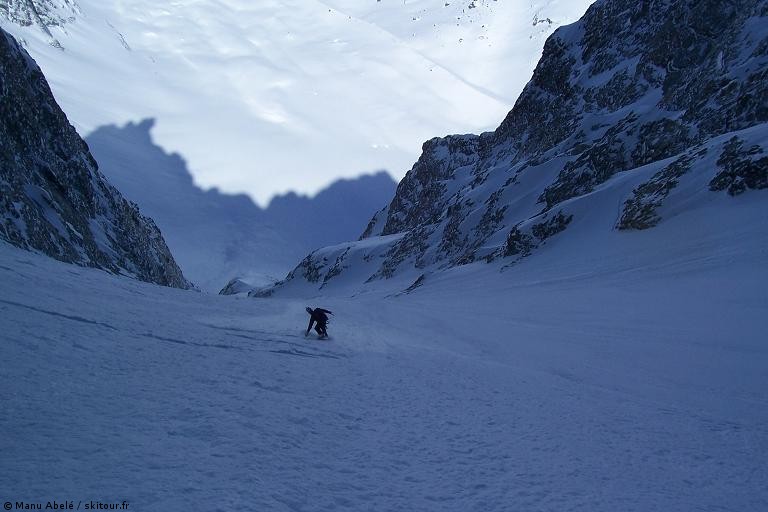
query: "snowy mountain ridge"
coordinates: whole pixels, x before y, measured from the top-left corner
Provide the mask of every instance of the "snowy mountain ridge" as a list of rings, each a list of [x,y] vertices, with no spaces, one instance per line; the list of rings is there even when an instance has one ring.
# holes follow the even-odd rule
[[[261,208],[247,196],[222,193],[216,189],[203,190],[195,183],[185,159],[180,155],[167,153],[154,141],[153,132],[156,121],[148,119],[141,122],[118,126],[102,126],[85,139],[101,171],[126,198],[137,203],[143,213],[151,217],[161,230],[168,245],[187,278],[204,291],[219,292],[231,278],[237,277],[255,286],[271,283],[286,275],[296,261],[313,249],[357,236],[375,210],[393,194],[397,183],[385,172],[348,181],[338,180],[311,198],[294,194],[274,197],[267,208]]]
[[[136,205],[127,201],[101,174],[85,143],[78,135],[54,100],[44,76],[33,60],[10,35],[0,29],[0,76],[3,86],[0,92],[0,228],[0,239],[22,248],[41,252],[62,261],[106,270],[113,273],[130,275],[142,280],[172,287],[187,288],[191,286],[183,276],[154,222],[140,213]]]
[[[3,0],[0,4],[0,16],[14,23],[24,26],[34,25],[44,31],[52,27],[60,26],[74,22],[80,10],[76,0]]]
[[[559,0],[487,2],[469,10],[469,2],[400,1],[314,0],[266,1],[230,0],[186,0],[159,3],[146,0],[78,0],[77,4],[62,0],[15,0],[0,4],[0,25],[22,42],[49,78],[55,97],[82,137],[105,125],[120,125],[148,118],[157,119],[156,142],[168,152],[183,154],[199,185],[232,193],[247,193],[264,207],[273,196],[291,191],[312,195],[338,177],[353,178],[376,169],[398,170],[397,180],[418,155],[420,142],[433,134],[454,130],[486,130],[496,125],[511,106],[532,71],[546,35],[558,24],[573,21],[584,12],[590,0],[568,1]],[[30,23],[30,6],[61,23]],[[536,14],[554,19],[553,26],[533,25]]]
[[[411,290],[422,285],[434,273],[476,262],[492,263],[503,270],[561,238],[594,239],[593,253],[625,230],[644,230],[680,213],[730,207],[718,198],[724,189],[731,196],[768,187],[768,5],[766,1],[744,0],[732,3],[679,0],[665,3],[606,0],[595,3],[578,23],[560,28],[548,39],[533,78],[498,129],[481,135],[456,135],[425,142],[421,156],[399,185],[393,201],[373,218],[360,241],[322,249],[308,255],[277,289],[363,289],[379,286]],[[381,283],[395,276],[397,284]],[[756,192],[765,201],[765,191]]]

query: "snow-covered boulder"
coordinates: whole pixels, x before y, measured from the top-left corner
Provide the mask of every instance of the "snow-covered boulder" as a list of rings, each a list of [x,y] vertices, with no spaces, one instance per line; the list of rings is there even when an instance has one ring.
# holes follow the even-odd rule
[[[227,283],[227,284],[219,293],[219,295],[229,295],[246,294],[255,288],[253,285],[246,282],[239,278],[234,278]]]

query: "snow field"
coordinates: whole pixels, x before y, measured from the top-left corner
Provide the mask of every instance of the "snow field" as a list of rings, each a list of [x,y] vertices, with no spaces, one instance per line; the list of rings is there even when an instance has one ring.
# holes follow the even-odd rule
[[[139,510],[532,510],[763,510],[768,502],[765,488],[768,412],[764,391],[768,376],[768,348],[764,344],[766,296],[766,239],[753,236],[738,254],[710,251],[711,264],[697,269],[694,259],[677,258],[676,266],[587,274],[574,265],[546,278],[527,279],[513,267],[502,280],[486,266],[443,276],[411,295],[272,299],[215,296],[162,288],[64,264],[2,245],[0,251],[3,296],[0,300],[0,394],[6,414],[0,416],[0,480],[8,500],[74,499],[126,500]],[[304,337],[307,304],[334,310],[330,343]]]

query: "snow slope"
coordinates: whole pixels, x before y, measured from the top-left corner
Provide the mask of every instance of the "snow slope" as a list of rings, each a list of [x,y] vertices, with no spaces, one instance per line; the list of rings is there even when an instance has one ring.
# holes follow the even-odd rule
[[[522,219],[509,232],[499,232],[474,248],[481,256],[454,264],[440,259],[443,243],[439,244],[419,230],[366,238],[317,249],[303,259],[286,278],[272,287],[255,289],[254,294],[268,296],[354,295],[360,293],[405,293],[441,280],[441,274],[470,276],[482,272],[494,273],[499,281],[514,281],[521,277],[535,280],[556,278],[562,269],[572,270],[571,265],[578,261],[582,272],[589,273],[620,269],[627,272],[644,265],[671,265],[677,257],[691,251],[705,263],[707,251],[716,250],[721,243],[736,252],[745,251],[744,241],[751,236],[764,243],[768,237],[766,221],[768,190],[749,190],[734,196],[712,188],[717,176],[727,175],[728,148],[736,141],[740,151],[752,153],[742,162],[752,162],[756,176],[764,176],[767,164],[768,130],[764,123],[751,128],[714,138],[682,156],[675,156],[616,176],[589,193],[566,201],[555,210],[526,218],[527,209],[539,210],[535,203],[538,192],[559,170],[563,160],[558,158],[533,168],[513,189],[520,197],[508,203],[507,214]],[[633,221],[662,220],[651,229],[621,230],[617,228],[626,218]],[[491,210],[497,206],[479,200],[488,189],[472,187],[467,204],[475,203]],[[682,176],[671,173],[689,155],[690,169],[683,168]],[[723,231],[736,229],[743,233],[743,238],[732,240]],[[481,214],[469,215],[470,222],[481,220]],[[637,193],[650,183],[652,192]],[[633,199],[639,207],[629,207]]]
[[[481,131],[496,125],[510,107],[530,75],[547,33],[560,24],[572,21],[583,13],[590,1],[489,2],[476,0],[477,8],[469,9],[469,1],[453,2],[397,1],[369,2],[301,0],[281,1],[212,0],[164,2],[110,0],[32,1],[45,16],[44,24],[18,25],[29,18],[12,16],[0,7],[0,25],[25,43],[50,81],[57,99],[82,136],[101,126],[158,118],[156,134],[160,145],[187,158],[197,183],[205,187],[217,186],[225,192],[247,192],[263,205],[278,191],[315,192],[337,177],[350,177],[376,169],[388,169],[399,178],[417,157],[420,143],[435,133]],[[23,11],[28,1],[11,0],[7,4]],[[549,16],[554,23],[533,24]]]
[[[768,401],[768,347],[763,336],[768,326],[768,217],[753,196],[745,195],[718,220],[722,229],[713,230],[687,212],[641,235],[648,244],[627,245],[592,259],[542,256],[508,270],[503,279],[489,266],[469,265],[442,274],[430,286],[393,298],[376,291],[354,297],[261,299],[213,296],[167,289],[63,264],[0,243],[0,358],[0,399],[7,414],[0,415],[0,477],[3,501],[61,499],[127,502],[138,510],[468,510],[617,511],[721,510],[762,511],[768,507]],[[307,303],[334,310],[330,343],[303,338]]]

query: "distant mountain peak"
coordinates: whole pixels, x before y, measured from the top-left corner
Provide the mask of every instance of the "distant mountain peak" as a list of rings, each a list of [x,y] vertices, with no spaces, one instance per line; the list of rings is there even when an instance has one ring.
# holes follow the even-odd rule
[[[248,282],[265,284],[286,275],[294,261],[311,249],[356,236],[363,228],[368,218],[385,202],[390,199],[396,184],[387,172],[335,181],[312,197],[291,192],[274,197],[267,208],[260,208],[248,195],[224,193],[215,188],[205,190],[195,183],[185,160],[181,155],[167,152],[153,140],[154,118],[119,125],[102,126],[85,138],[102,171],[123,194],[136,203],[157,222],[186,275],[204,290],[219,291],[232,277],[239,277]]]

